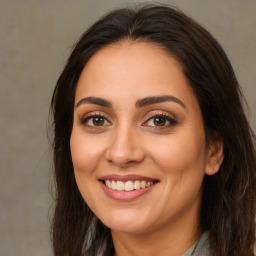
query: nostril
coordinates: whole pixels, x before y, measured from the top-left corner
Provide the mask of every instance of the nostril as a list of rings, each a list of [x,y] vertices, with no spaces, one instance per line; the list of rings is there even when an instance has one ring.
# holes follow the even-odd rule
[[[122,168],[128,167],[137,163],[141,161],[132,160],[122,157],[115,157],[117,158],[107,159],[107,161],[110,165],[111,164],[118,166]]]
[[[116,166],[125,167],[138,163],[142,162],[145,157],[144,152],[141,147],[137,144],[131,142],[131,139],[127,138],[122,140],[120,139],[115,140],[114,144],[109,146],[110,147],[106,150],[105,157],[108,163],[116,165]],[[122,135],[123,137],[126,135]]]

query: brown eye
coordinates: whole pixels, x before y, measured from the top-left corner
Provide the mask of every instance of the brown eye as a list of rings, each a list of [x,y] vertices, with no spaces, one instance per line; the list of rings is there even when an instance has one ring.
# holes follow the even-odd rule
[[[89,127],[93,127],[108,126],[112,124],[103,116],[101,115],[91,115],[87,117],[86,117],[81,120],[81,123],[85,126]]]
[[[153,121],[155,126],[165,126],[166,125],[166,121],[167,121],[165,117],[162,117],[158,116],[160,117],[155,117]]]
[[[96,126],[100,126],[104,125],[104,117],[93,117],[92,120],[93,125]]]
[[[143,126],[154,127],[165,128],[173,126],[177,124],[177,121],[169,116],[161,114],[162,115],[156,115],[148,119],[143,125]]]

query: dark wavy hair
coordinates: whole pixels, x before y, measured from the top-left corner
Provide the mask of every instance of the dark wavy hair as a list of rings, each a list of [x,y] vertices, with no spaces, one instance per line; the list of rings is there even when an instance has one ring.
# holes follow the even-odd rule
[[[243,107],[244,99],[232,67],[225,53],[217,41],[203,28],[199,24],[176,9],[163,5],[143,5],[138,7],[117,9],[107,14],[88,29],[76,43],[63,71],[58,79],[51,103],[51,113],[53,118],[54,136],[53,146],[54,154],[54,172],[56,184],[56,200],[55,210],[52,222],[52,239],[55,256],[72,255],[77,256],[82,254],[96,256],[99,250],[105,250],[104,255],[113,255],[114,249],[110,229],[103,225],[86,204],[81,196],[76,184],[70,150],[70,138],[72,130],[73,120],[74,99],[77,83],[81,73],[88,60],[98,51],[105,46],[126,40],[131,41],[146,42],[160,46],[179,61],[185,75],[194,91],[199,103],[203,117],[207,139],[217,133],[223,139],[224,147],[224,159],[219,171],[215,176],[205,176],[200,219],[200,224],[203,230],[209,230],[211,247],[215,256],[252,256],[255,242],[256,158],[254,141],[255,136],[246,118]]]

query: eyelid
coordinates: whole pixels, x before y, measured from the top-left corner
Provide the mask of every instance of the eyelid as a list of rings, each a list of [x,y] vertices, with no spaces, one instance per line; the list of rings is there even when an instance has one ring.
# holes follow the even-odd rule
[[[178,122],[175,115],[167,111],[161,110],[150,110],[152,111],[146,113],[143,118],[145,120],[142,122],[142,126],[146,126],[159,129],[165,129],[172,126],[176,125]],[[107,113],[100,111],[90,111],[92,112],[88,112],[78,117],[79,121],[81,124],[86,126],[86,122],[90,120],[91,118],[96,117],[103,117],[108,124],[100,125],[102,126],[87,125],[87,127],[91,127],[92,128],[96,127],[98,128],[111,125],[112,123],[111,118]],[[170,123],[167,125],[161,126],[147,125],[147,122],[156,117],[164,117]]]
[[[168,128],[168,127],[176,125],[178,123],[175,116],[172,114],[166,111],[162,111],[158,110],[157,111],[153,111],[147,114],[145,118],[146,119],[143,123],[143,126],[147,126],[148,125],[144,125],[148,122],[153,118],[158,117],[165,117],[170,124],[166,126],[149,126],[151,127],[163,129],[164,128]]]
[[[111,121],[108,119],[110,119],[109,115],[106,114],[106,113],[99,111],[92,111],[87,113],[86,113],[83,115],[79,117],[79,121],[82,125],[83,124],[91,118],[96,117],[103,117],[107,122],[111,124]]]
[[[155,110],[151,111],[147,113],[146,114],[144,117],[145,121],[149,120],[151,118],[158,116],[167,116],[174,120],[176,120],[176,116],[173,114],[167,111],[161,110]]]

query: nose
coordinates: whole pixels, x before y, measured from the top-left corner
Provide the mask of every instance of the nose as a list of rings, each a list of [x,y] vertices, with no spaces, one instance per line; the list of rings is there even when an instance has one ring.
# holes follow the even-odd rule
[[[144,160],[145,156],[142,146],[141,141],[135,131],[126,127],[119,128],[113,135],[109,146],[106,151],[106,160],[110,163],[115,165],[121,168],[125,168],[141,162]]]

